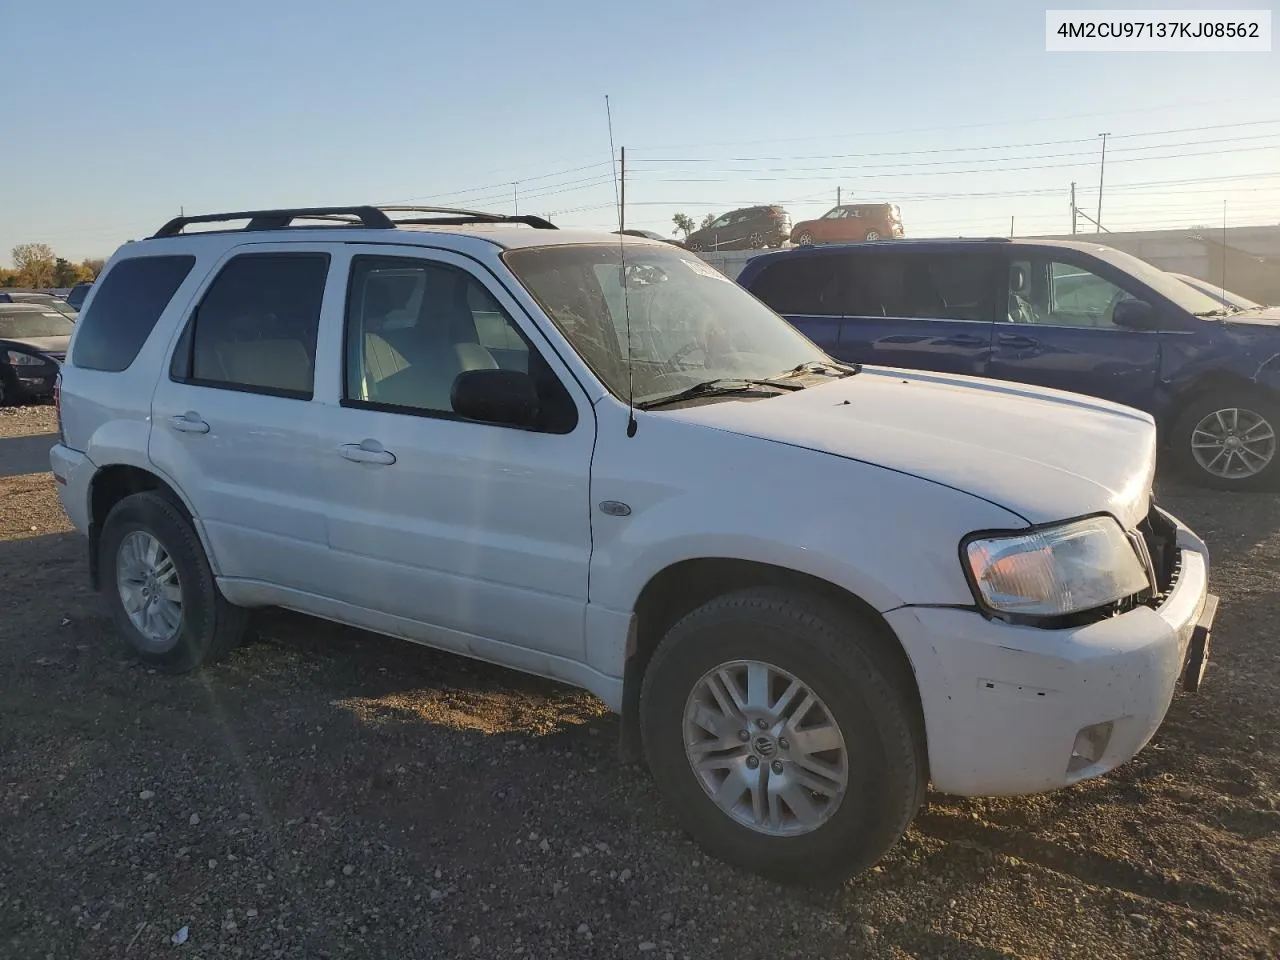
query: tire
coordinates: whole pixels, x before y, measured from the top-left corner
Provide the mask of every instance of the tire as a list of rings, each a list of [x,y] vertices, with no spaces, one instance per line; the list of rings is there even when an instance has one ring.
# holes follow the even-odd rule
[[[225,656],[239,643],[245,631],[249,611],[229,604],[220,593],[201,543],[189,521],[170,500],[155,492],[143,492],[125,497],[112,508],[105,522],[98,549],[102,588],[117,629],[117,637],[124,651],[147,665],[172,673],[188,672]],[[178,597],[179,615],[171,636],[160,639],[143,632],[126,609],[123,589],[136,598],[137,567],[135,550],[148,546],[153,540],[170,559],[177,578],[161,579],[161,585]],[[152,583],[149,588],[154,596],[158,588]],[[153,622],[164,622],[158,612]],[[122,589],[122,580],[131,584]]]
[[[765,247],[764,236],[758,232],[756,232],[749,235],[747,242],[748,244],[748,249],[761,249]]]
[[[865,236],[865,240],[869,242],[879,241],[881,239],[881,235],[878,231],[874,230],[869,230]]]
[[[701,252],[703,249],[703,244],[699,241],[686,241],[686,248],[692,252]]]
[[[24,401],[23,392],[16,381],[16,376],[11,382],[7,375],[7,370],[0,369],[0,408],[10,404],[19,405]]]
[[[913,678],[886,650],[884,642],[897,643],[882,625],[814,596],[776,588],[758,588],[718,597],[686,616],[672,628],[656,650],[641,687],[640,718],[645,755],[651,771],[687,831],[713,855],[745,869],[782,881],[826,885],[872,865],[901,837],[922,802],[927,781],[927,761]],[[771,800],[766,816],[771,824],[751,826],[742,821],[755,810],[731,814],[717,804],[686,752],[686,743],[704,733],[703,725],[685,718],[700,715],[694,698],[711,670],[734,661],[761,661],[781,673],[762,686],[777,692],[796,680],[817,698],[818,714],[841,735],[848,781],[838,802],[796,786],[825,819],[804,827],[797,809],[779,803],[776,822]],[[738,772],[785,795],[794,775],[803,772],[794,760],[802,729],[793,745],[785,739],[792,727],[781,726],[771,753],[764,748],[769,737],[748,719],[748,744],[733,718],[705,743],[718,744],[708,755],[735,764],[721,784]],[[840,749],[824,753],[830,769],[839,768]],[[788,708],[798,713],[795,701],[808,702],[797,692]],[[738,792],[740,806],[750,791],[750,785]],[[747,689],[740,679],[734,679],[739,692]]]
[[[800,246],[814,245],[814,237],[809,232],[803,232],[796,238],[796,244]]]
[[[1176,420],[1169,436],[1171,457],[1180,472],[1197,484],[1224,490],[1274,490],[1280,487],[1280,403],[1262,391],[1243,388],[1230,388],[1197,396],[1188,403]]]

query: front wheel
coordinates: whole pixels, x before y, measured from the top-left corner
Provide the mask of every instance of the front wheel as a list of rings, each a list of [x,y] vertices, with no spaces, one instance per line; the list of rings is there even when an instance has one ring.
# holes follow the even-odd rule
[[[664,637],[645,675],[640,708],[645,752],[651,771],[689,833],[714,855],[751,871],[793,882],[828,883],[873,864],[899,839],[919,807],[927,779],[925,756],[910,677],[885,651],[885,627],[814,597],[776,589],[755,589],[718,597],[685,617]]]
[[[232,606],[220,593],[201,544],[191,524],[172,502],[155,492],[142,492],[124,498],[113,507],[105,521],[99,546],[103,588],[122,645],[129,654],[148,665],[170,672],[186,672],[222,657],[241,640],[247,620],[247,610]]]
[[[1200,484],[1221,489],[1252,490],[1271,490],[1280,486],[1280,468],[1277,464],[1277,432],[1280,427],[1280,405],[1258,390],[1227,390],[1195,398],[1176,420],[1170,439],[1173,456],[1185,474]]]

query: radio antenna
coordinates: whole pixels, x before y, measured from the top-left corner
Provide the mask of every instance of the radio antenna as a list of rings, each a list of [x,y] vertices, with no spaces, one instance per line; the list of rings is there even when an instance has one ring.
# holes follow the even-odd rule
[[[631,323],[629,303],[628,278],[625,259],[625,236],[621,233],[624,217],[614,141],[609,97],[606,93],[605,100],[615,194],[615,202],[618,212],[619,232],[620,273],[623,296],[625,331],[624,357],[627,375],[627,418],[626,435],[634,438],[637,428],[634,406],[634,392],[631,353]]]

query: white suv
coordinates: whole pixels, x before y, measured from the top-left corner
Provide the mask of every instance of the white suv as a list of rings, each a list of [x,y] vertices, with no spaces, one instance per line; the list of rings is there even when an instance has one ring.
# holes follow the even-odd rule
[[[555,229],[544,220],[426,209],[354,207],[253,212],[182,218],[117,252],[88,296],[61,379],[60,442],[50,454],[66,513],[89,539],[91,566],[129,652],[157,668],[188,671],[227,653],[241,636],[248,607],[281,606],[580,685],[621,713],[624,757],[643,757],[689,831],[720,857],[782,879],[827,880],[875,862],[907,828],[930,781],[941,791],[972,796],[1056,789],[1112,769],[1139,751],[1161,723],[1176,687],[1200,684],[1216,599],[1207,595],[1205,544],[1151,501],[1157,435],[1148,414],[1081,396],[972,378],[837,364],[775,314],[695,256],[660,242]],[[190,232],[191,223],[240,221],[244,228]]]

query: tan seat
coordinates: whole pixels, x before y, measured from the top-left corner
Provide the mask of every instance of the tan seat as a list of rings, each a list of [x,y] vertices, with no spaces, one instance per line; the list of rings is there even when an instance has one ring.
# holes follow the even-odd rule
[[[313,388],[312,362],[303,344],[297,340],[277,339],[217,343],[214,351],[228,381],[233,383],[310,394]]]

